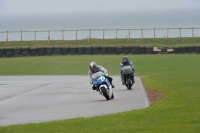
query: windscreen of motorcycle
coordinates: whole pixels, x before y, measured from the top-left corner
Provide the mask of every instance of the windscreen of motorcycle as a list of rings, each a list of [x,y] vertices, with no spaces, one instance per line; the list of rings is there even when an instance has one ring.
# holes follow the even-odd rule
[[[133,72],[132,68],[129,66],[124,66],[122,70],[123,70],[122,73],[125,74],[132,74]]]
[[[92,79],[95,79],[101,76],[102,75],[104,75],[102,71],[101,73],[100,71],[96,73],[95,72],[92,76]]]

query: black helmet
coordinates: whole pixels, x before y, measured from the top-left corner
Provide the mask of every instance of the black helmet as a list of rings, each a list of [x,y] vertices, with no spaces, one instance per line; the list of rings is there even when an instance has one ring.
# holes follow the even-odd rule
[[[95,62],[91,62],[89,66],[91,71],[94,72],[98,71],[97,70],[97,66]]]
[[[127,63],[128,61],[128,57],[126,56],[124,56],[122,60],[123,63]]]

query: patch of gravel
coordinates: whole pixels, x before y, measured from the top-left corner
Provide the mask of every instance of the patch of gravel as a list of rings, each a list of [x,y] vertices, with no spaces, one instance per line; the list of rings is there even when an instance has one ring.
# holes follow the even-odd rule
[[[163,97],[163,92],[159,91],[160,90],[155,90],[147,88],[146,91],[147,94],[149,99],[151,102],[161,100]]]

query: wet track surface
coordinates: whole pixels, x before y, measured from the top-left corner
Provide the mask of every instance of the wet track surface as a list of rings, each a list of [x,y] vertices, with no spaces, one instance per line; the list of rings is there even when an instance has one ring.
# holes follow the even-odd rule
[[[150,103],[148,99],[144,88],[140,78],[136,77],[135,78],[136,83],[133,85],[132,90],[127,90],[126,87],[121,84],[120,76],[113,76],[113,83],[115,86],[114,91],[113,89],[115,98],[112,100],[107,101],[104,97],[97,92],[93,90],[91,85],[89,84],[89,80],[88,76],[0,76],[0,126],[9,125],[31,123],[45,122],[50,121],[67,119],[81,117],[90,117],[122,112],[127,111],[149,107]]]

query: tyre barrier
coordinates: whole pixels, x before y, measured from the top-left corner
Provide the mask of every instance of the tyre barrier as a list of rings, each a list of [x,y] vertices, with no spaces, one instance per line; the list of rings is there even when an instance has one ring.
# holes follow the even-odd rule
[[[85,54],[89,55],[92,54],[92,47],[85,47]]]
[[[85,47],[78,47],[77,50],[77,54],[81,55],[85,54]]]
[[[106,47],[101,47],[100,54],[107,54],[108,52],[108,48]]]
[[[195,46],[188,46],[188,53],[193,53],[195,49]]]
[[[155,47],[153,47],[153,54],[157,54],[161,52],[161,48]]]
[[[38,55],[38,49],[36,48],[30,48],[29,51],[30,56],[34,56]]]
[[[7,48],[5,49],[4,50],[4,55],[7,57],[12,57],[13,55],[13,48]]]
[[[131,52],[133,54],[139,54],[139,46],[135,47],[136,46],[133,46]]]
[[[109,47],[107,48],[108,52],[107,50],[108,54],[115,54],[116,47]]]
[[[45,48],[45,55],[53,55],[54,51],[54,49],[52,48]]]
[[[124,48],[124,52],[123,50],[124,54],[130,54],[132,50],[132,47],[130,46],[125,46]]]
[[[53,54],[56,55],[60,55],[61,53],[62,48],[53,48]]]
[[[174,53],[177,54],[181,53],[181,47],[175,47],[174,49]]]
[[[123,54],[124,52],[124,47],[116,47],[116,49],[115,53],[118,54]]]
[[[77,54],[77,48],[75,47],[70,47],[69,52],[72,56],[73,55]]]
[[[167,53],[167,49],[169,48],[166,47],[162,47],[164,48],[161,48],[160,54],[166,54]]]
[[[141,46],[140,48],[139,46],[139,54],[146,54],[146,47],[145,46]]]
[[[96,54],[94,55],[99,54],[100,54],[101,47],[93,47],[92,50],[92,54]]]
[[[167,53],[170,54],[174,53],[174,48],[167,48]]]
[[[197,54],[200,54],[200,46],[195,46],[195,50],[193,51]]]
[[[38,48],[38,55],[40,56],[44,56],[45,54],[45,49],[47,48]]]
[[[96,47],[98,46],[92,47],[69,47],[68,48],[64,47],[60,47],[56,48],[57,47],[49,48],[8,48],[0,49],[0,57],[10,57],[29,56],[33,56],[56,55],[65,55],[69,54],[73,55],[77,54],[78,55],[84,55],[82,54],[90,55],[95,54],[93,55],[102,54],[147,54],[170,54],[175,53],[173,54],[178,54],[183,53],[181,54],[190,53],[195,53],[199,54],[200,52],[200,46],[188,46],[167,48],[167,47],[160,48],[156,47],[152,47],[140,46],[142,47],[136,46],[132,46],[124,47],[126,46],[116,47]]]
[[[146,54],[153,54],[153,47],[146,47]]]
[[[29,48],[22,48],[21,51],[21,55],[24,56],[28,56],[29,54]]]
[[[21,49],[19,48],[15,48],[17,49],[13,49],[13,56],[15,57],[19,57],[21,54]]]
[[[0,49],[0,57],[3,57],[4,55],[4,50],[2,49]]]
[[[181,53],[184,54],[188,52],[188,47],[181,47]]]
[[[65,48],[65,47],[61,49],[61,54],[63,55],[65,55],[69,54],[69,48]]]

